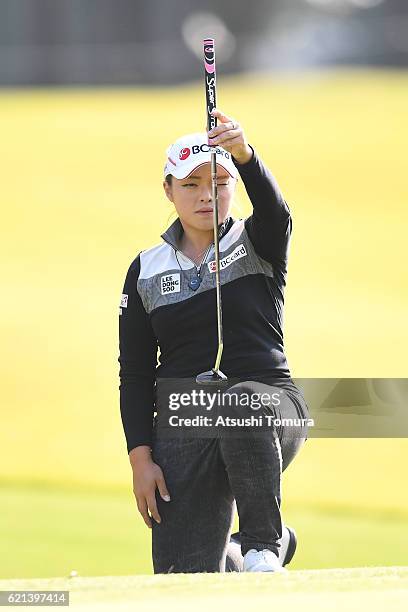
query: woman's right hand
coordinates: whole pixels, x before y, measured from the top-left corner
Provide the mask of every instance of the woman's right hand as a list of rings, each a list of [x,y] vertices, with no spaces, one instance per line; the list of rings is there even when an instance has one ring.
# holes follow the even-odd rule
[[[138,509],[148,527],[152,529],[151,516],[157,523],[161,523],[161,518],[158,512],[155,493],[157,487],[163,500],[169,502],[170,496],[167,488],[162,470],[158,464],[154,463],[151,457],[150,447],[146,446],[140,446],[130,451],[129,456],[133,472],[133,489],[137,504]]]

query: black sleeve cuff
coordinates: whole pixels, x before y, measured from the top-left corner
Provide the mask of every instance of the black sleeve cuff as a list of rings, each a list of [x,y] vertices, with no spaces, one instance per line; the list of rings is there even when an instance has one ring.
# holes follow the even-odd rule
[[[249,144],[248,145],[253,153],[251,159],[247,162],[243,164],[239,163],[234,156],[232,156],[232,160],[234,164],[237,168],[240,173],[244,173],[251,170],[256,164],[257,160],[257,155],[253,147]]]
[[[146,446],[150,447],[151,450],[152,448],[152,441],[151,439],[147,439],[145,440],[134,442],[128,441],[126,445],[128,454],[135,448],[139,447],[140,446]]]

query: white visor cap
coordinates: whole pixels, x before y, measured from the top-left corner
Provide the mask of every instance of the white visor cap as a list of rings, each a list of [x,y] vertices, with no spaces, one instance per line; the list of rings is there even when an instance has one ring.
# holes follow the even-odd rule
[[[211,161],[211,157],[210,153],[212,148],[208,143],[208,136],[206,132],[194,133],[183,136],[167,148],[166,153],[167,158],[164,168],[164,177],[170,174],[179,179],[187,178],[193,171],[202,165]],[[231,154],[221,147],[216,146],[216,162],[221,166],[234,178],[238,177],[238,172],[236,167],[233,162]]]

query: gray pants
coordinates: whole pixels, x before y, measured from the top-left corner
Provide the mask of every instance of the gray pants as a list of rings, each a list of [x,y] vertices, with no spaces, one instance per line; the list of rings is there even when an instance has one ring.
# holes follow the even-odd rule
[[[162,469],[171,498],[170,502],[164,502],[156,489],[157,508],[163,522],[159,524],[152,520],[152,556],[154,573],[173,573],[220,572],[232,571],[236,560],[236,546],[229,545],[235,507],[238,511],[242,556],[251,548],[259,550],[267,548],[278,554],[279,546],[278,540],[282,537],[281,500],[281,475],[299,451],[307,438],[307,426],[302,424],[297,427],[280,425],[261,435],[247,430],[237,437],[229,436],[213,438],[165,438],[157,436],[156,421],[153,433],[152,458]],[[302,393],[295,391],[285,391],[290,400],[286,402],[283,415],[276,406],[267,405],[261,409],[264,414],[296,419],[309,417],[309,412]],[[245,381],[229,388],[226,392],[271,393],[271,387],[261,382]]]

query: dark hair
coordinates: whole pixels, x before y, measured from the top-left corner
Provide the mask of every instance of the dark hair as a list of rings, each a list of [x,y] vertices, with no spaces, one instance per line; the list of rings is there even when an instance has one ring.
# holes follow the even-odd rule
[[[170,174],[166,175],[165,180],[168,184],[170,187],[172,184],[172,176],[173,175]]]

